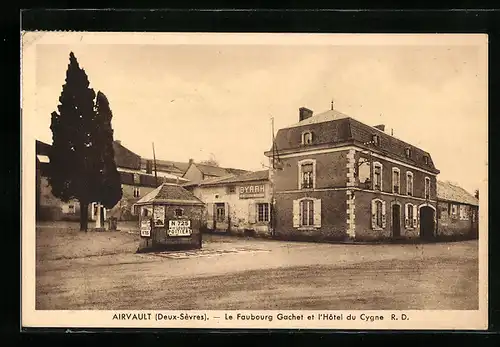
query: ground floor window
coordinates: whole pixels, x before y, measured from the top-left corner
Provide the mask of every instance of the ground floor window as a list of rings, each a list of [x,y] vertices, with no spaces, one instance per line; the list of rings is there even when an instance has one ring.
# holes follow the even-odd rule
[[[376,201],[375,204],[375,226],[381,228],[382,228],[382,202],[380,201]]]
[[[313,200],[303,200],[300,202],[301,218],[301,226],[313,226],[314,224],[314,204]]]
[[[385,201],[379,199],[375,199],[373,200],[372,201],[372,229],[381,229],[385,228],[386,224],[386,205]]]
[[[310,198],[306,198],[298,199],[293,201],[293,227],[298,228],[302,227],[307,228],[321,228],[321,213],[322,209],[321,204],[321,199],[314,198]]]
[[[409,203],[405,205],[405,227],[408,228],[416,228],[417,226],[417,206]]]
[[[225,204],[223,203],[218,203],[214,206],[216,206],[216,221],[220,222],[224,222],[225,218]]]
[[[258,218],[258,222],[269,222],[269,204],[267,203],[259,203],[257,204]]]

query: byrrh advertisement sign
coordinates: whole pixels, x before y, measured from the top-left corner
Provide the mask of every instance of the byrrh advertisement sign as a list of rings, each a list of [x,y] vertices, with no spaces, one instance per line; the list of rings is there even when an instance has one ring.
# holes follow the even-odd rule
[[[265,186],[266,185],[263,184],[259,185],[254,185],[240,186],[239,189],[239,197],[240,199],[251,198],[257,198],[264,197],[265,195]]]

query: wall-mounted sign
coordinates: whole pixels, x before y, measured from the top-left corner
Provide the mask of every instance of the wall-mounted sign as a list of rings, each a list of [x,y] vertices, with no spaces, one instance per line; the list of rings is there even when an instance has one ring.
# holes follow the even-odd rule
[[[168,236],[190,236],[192,233],[191,225],[190,220],[169,220],[169,224],[167,234],[168,232]]]
[[[265,195],[265,185],[250,185],[246,186],[240,186],[239,189],[239,197],[240,199],[251,198],[257,198],[264,197]]]
[[[164,227],[165,225],[165,206],[154,206],[153,216],[154,226],[157,227]]]
[[[150,220],[143,220],[141,221],[140,230],[140,236],[143,237],[151,237],[151,224]]]

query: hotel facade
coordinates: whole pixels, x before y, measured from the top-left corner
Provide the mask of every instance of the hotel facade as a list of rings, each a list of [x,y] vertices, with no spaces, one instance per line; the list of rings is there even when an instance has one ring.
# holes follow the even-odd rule
[[[274,233],[276,237],[290,239],[339,240],[372,240],[417,238],[430,239],[436,235],[436,177],[439,172],[434,165],[430,154],[419,148],[387,134],[383,125],[371,126],[362,123],[333,109],[317,115],[307,108],[299,108],[299,123],[278,130],[272,149],[265,153],[274,169],[270,170],[269,178],[273,186],[273,203]]]

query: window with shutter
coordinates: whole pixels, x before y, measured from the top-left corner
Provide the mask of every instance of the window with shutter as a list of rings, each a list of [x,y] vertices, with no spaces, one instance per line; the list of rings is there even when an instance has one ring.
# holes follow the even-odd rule
[[[375,162],[373,166],[374,170],[373,179],[373,189],[381,191],[382,189],[382,164]]]
[[[300,201],[300,226],[314,226],[314,201],[311,199],[305,199]]]
[[[382,203],[382,228],[386,229],[386,203],[384,200]]]
[[[315,159],[307,159],[298,162],[298,170],[299,172],[298,177],[299,189],[311,189],[315,188]]]
[[[397,168],[393,168],[392,171],[393,175],[392,179],[393,187],[393,193],[398,194],[400,194],[400,170]]]
[[[431,182],[429,177],[426,177],[425,180],[425,199],[430,199],[430,184]]]
[[[408,228],[412,228],[413,226],[413,211],[414,213],[413,205],[409,203],[405,205],[405,227]]]
[[[385,227],[385,202],[379,199],[375,199],[373,200],[372,201],[372,229],[380,229]]]
[[[321,226],[321,215],[322,217],[321,210],[321,199],[315,199],[314,202],[313,210],[314,212],[314,226],[318,228],[322,227]]]
[[[415,228],[417,227],[417,222],[418,210],[417,206],[414,205],[413,208],[413,220],[412,227]]]
[[[375,229],[376,227],[376,202],[377,201],[373,200],[371,202],[371,225],[372,229]]]
[[[408,171],[406,176],[407,178],[406,183],[406,187],[407,195],[412,196],[413,196],[413,173],[409,172]]]
[[[300,218],[301,220],[300,211],[300,205],[299,200],[293,200],[293,226],[294,228],[298,228],[300,225]]]
[[[308,189],[313,187],[313,165],[311,164],[303,164],[302,167],[302,188]]]

